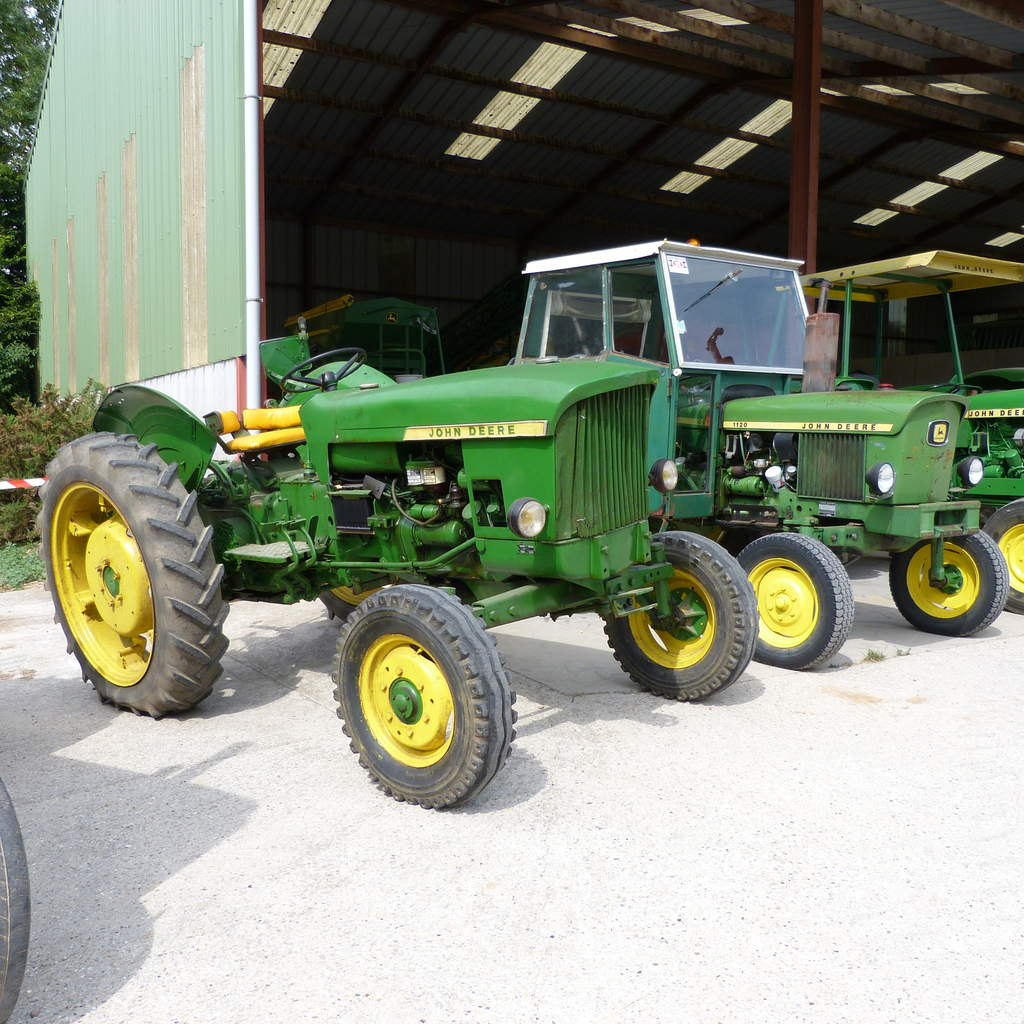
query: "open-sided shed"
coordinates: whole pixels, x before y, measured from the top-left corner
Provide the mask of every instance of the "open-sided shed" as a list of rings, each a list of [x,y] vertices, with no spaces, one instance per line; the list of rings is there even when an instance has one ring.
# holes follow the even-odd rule
[[[883,6],[847,0],[602,0],[586,4],[504,0],[180,0],[173,4],[66,0],[57,32],[28,188],[30,260],[42,297],[41,376],[69,388],[91,376],[106,380],[152,378],[198,405],[224,402],[244,380],[237,361],[262,333],[278,333],[287,317],[348,292],[364,300],[392,295],[439,308],[442,324],[478,308],[514,309],[517,273],[527,257],[668,236],[796,256],[813,269],[933,248],[1008,256],[1023,239],[1024,122],[1024,18],[1015,5],[971,0],[891,0]],[[461,331],[452,366],[489,333],[485,316]],[[1003,304],[1009,313],[1024,309],[1018,288]],[[259,378],[250,365],[249,401]]]

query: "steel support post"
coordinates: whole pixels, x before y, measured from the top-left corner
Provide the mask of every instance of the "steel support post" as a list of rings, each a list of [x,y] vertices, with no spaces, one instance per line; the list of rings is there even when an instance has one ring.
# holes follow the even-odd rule
[[[804,273],[813,273],[816,268],[820,133],[820,96],[822,29],[822,0],[795,0],[794,15],[790,198],[788,256],[804,261]]]

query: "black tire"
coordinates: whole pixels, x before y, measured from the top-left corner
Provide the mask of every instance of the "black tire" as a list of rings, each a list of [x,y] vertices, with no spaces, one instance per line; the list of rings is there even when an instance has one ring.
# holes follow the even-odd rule
[[[17,819],[7,791],[0,780],[0,1024],[9,1019],[19,995],[27,959],[30,928],[30,900],[27,864]]]
[[[79,660],[84,680],[91,682],[101,700],[123,709],[156,717],[189,710],[208,696],[221,671],[220,661],[228,645],[222,629],[228,608],[221,595],[223,568],[216,562],[212,548],[213,528],[204,524],[198,512],[196,494],[185,490],[177,475],[176,464],[166,464],[152,443],[143,447],[134,436],[103,433],[84,436],[62,447],[47,468],[48,482],[42,489],[42,509],[38,519],[47,585],[54,599],[55,619],[66,635],[69,651]],[[51,532],[54,512],[64,493],[83,484],[99,489],[109,498],[137,546],[148,577],[153,626],[145,673],[132,685],[116,685],[90,660],[72,629],[55,576],[54,538]]]
[[[1006,561],[1009,575],[1009,588],[1005,610],[1017,614],[1024,614],[1024,498],[1007,503],[994,511],[986,518],[983,531],[995,540]]]
[[[514,695],[511,691],[494,642],[481,623],[463,604],[444,592],[422,585],[402,585],[385,588],[369,596],[350,614],[339,636],[333,675],[339,717],[362,766],[384,792],[398,800],[436,809],[460,806],[474,797],[489,783],[507,759],[514,736]],[[390,725],[361,690],[361,671],[371,674],[373,691],[380,678],[382,694],[387,678],[393,678],[387,695],[407,677],[385,661],[377,675],[371,672],[378,647],[390,643],[392,637],[411,642],[399,651],[415,650],[426,672],[438,671],[451,703],[436,721],[447,722],[446,738],[422,754],[433,762],[415,765],[413,748],[402,749],[401,729],[429,722],[426,703],[410,712],[415,721],[393,720]]]
[[[658,552],[684,576],[680,591],[695,595],[714,612],[701,635],[677,647],[678,640],[665,630],[656,630],[646,612],[636,612],[624,617],[605,617],[604,630],[615,659],[626,674],[641,688],[664,698],[686,701],[700,700],[727,687],[740,677],[752,658],[757,632],[757,618],[753,592],[739,563],[719,544],[702,535],[673,531],[660,534],[654,539],[656,560]],[[714,632],[706,639],[708,627]]]
[[[359,595],[359,599],[354,601],[341,596],[330,590],[326,590],[320,593],[319,599],[326,609],[330,619],[343,623],[362,602],[367,597],[377,590],[371,589]],[[338,588],[346,591],[349,588]]]
[[[849,576],[835,553],[818,540],[794,532],[764,535],[747,545],[739,554],[739,561],[751,581],[757,601],[759,632],[754,659],[761,663],[794,670],[808,669],[826,662],[847,640],[854,621],[855,603]],[[801,608],[809,621],[801,622]]]
[[[958,611],[954,600],[948,605],[957,613],[948,615],[931,613],[914,599],[908,581],[908,572],[915,571],[920,577],[921,565],[926,579],[930,558],[930,541],[925,540],[904,551],[893,555],[890,564],[890,589],[897,608],[909,623],[922,631],[947,636],[970,636],[989,626],[1005,607],[1009,591],[1009,571],[997,543],[985,531],[966,536],[945,541],[947,566],[951,558],[961,559],[961,552],[977,576],[977,594],[972,602]],[[937,611],[947,598],[934,587],[926,592],[933,602],[931,606]],[[923,554],[914,559],[924,549]]]

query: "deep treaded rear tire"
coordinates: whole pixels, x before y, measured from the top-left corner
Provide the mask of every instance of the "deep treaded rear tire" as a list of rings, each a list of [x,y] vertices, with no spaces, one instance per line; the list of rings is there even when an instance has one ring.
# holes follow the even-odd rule
[[[772,620],[766,608],[762,614],[762,604],[770,599],[755,588],[758,601],[759,633],[754,659],[761,663],[793,670],[809,669],[825,662],[844,644],[852,628],[855,615],[855,602],[849,575],[836,555],[820,541],[797,533],[767,534],[749,543],[739,554],[739,562],[755,584],[757,569],[774,560],[783,560],[797,566],[797,573],[812,585],[816,602],[814,627],[806,638],[792,646],[779,646],[794,639],[776,631],[787,628]]]
[[[753,592],[745,573],[735,558],[717,543],[701,535],[680,531],[664,532],[654,538],[655,560],[660,546],[664,557],[679,572],[689,574],[701,587],[714,607],[716,632],[708,650],[695,664],[673,668],[656,662],[641,649],[629,621],[636,619],[640,623],[647,619],[646,613],[640,612],[621,618],[607,617],[604,621],[604,630],[615,659],[626,674],[641,688],[662,697],[683,701],[700,700],[729,686],[741,676],[751,660],[757,635],[757,615]]]
[[[0,1024],[6,1022],[13,1010],[19,994],[26,964],[30,929],[30,900],[27,864],[18,823],[7,791],[0,780]]]
[[[515,733],[515,695],[510,689],[494,641],[481,622],[463,604],[445,592],[421,585],[404,584],[379,590],[360,603],[342,624],[332,676],[344,730],[360,763],[384,792],[396,799],[435,809],[457,807],[479,794],[507,760]],[[360,678],[372,646],[391,636],[407,639],[424,649],[441,672],[451,695],[453,708],[450,746],[437,762],[420,768],[404,761],[387,749],[387,736],[376,729],[361,697]]]
[[[906,550],[895,554],[891,558],[889,579],[892,596],[899,611],[910,624],[923,631],[944,636],[970,636],[987,627],[1005,608],[1009,591],[1009,573],[1006,562],[995,540],[984,531],[946,540],[946,546],[959,548],[966,553],[977,568],[980,580],[979,594],[971,606],[958,615],[947,617],[932,614],[915,600],[908,584],[907,571],[911,560],[918,550],[930,544],[926,539]]]
[[[47,468],[48,481],[41,490],[42,506],[37,522],[42,539],[40,552],[46,564],[46,582],[54,601],[55,619],[67,636],[68,650],[80,663],[84,680],[91,682],[101,700],[127,710],[157,718],[190,709],[207,697],[222,670],[220,663],[228,643],[222,631],[228,608],[221,595],[223,567],[216,562],[212,548],[213,527],[204,524],[197,509],[197,494],[186,490],[178,477],[176,464],[167,464],[158,453],[155,444],[141,445],[135,436],[98,433],[79,438],[62,447]],[[68,623],[55,581],[51,535],[52,515],[63,490],[81,482],[100,488],[114,503],[131,530],[148,573],[154,613],[153,647],[146,673],[132,686],[118,686],[106,679],[83,652]]]
[[[984,531],[996,541],[1006,560],[1009,572],[1009,586],[1006,610],[1016,614],[1024,614],[1024,497],[1010,502],[993,511],[985,520]]]

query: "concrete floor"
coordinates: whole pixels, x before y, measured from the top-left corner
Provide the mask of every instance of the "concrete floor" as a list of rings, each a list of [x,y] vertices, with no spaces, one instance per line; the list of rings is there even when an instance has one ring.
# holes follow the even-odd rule
[[[153,722],[102,707],[76,673],[40,588],[0,596],[0,769],[20,813],[35,887],[31,961],[14,1023],[246,1024],[515,1022],[743,1024],[1020,1022],[1024,1016],[1022,775],[1024,732],[1020,655],[1024,618],[1005,615],[979,638],[949,641],[913,632],[889,603],[884,562],[855,565],[858,624],[832,669],[797,674],[753,665],[740,683],[703,705],[676,705],[640,693],[616,670],[594,618],[524,623],[498,631],[522,717],[512,759],[478,801],[460,812],[433,813],[393,802],[374,789],[350,753],[335,715],[328,674],[336,629],[316,607],[235,606],[228,621],[232,642],[221,684],[201,709],[181,719]]]

